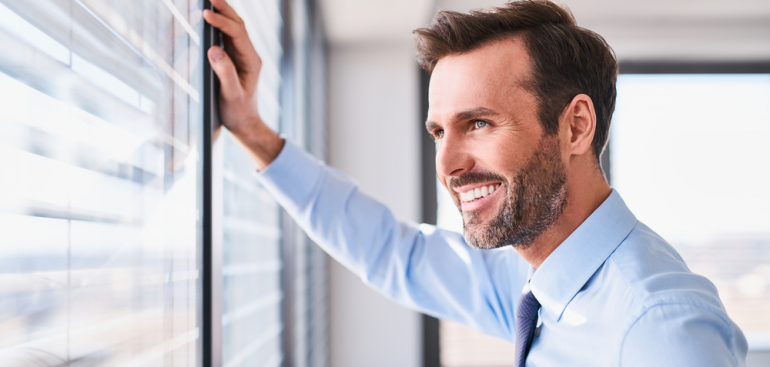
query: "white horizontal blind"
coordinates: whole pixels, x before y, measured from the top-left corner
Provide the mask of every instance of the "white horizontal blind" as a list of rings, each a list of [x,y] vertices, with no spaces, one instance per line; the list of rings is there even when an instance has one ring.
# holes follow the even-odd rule
[[[200,360],[200,223],[200,147],[202,55],[199,42],[202,26],[199,1],[38,0],[1,2],[0,11],[0,109],[0,221],[0,360],[3,366],[94,365],[150,366],[163,365],[195,366]]]
[[[223,137],[223,216],[222,220],[223,238],[223,290],[222,339],[223,363],[224,367],[251,366],[277,367],[282,365],[284,358],[281,335],[284,329],[281,310],[284,293],[281,282],[282,261],[281,254],[282,231],[279,205],[256,179],[254,165],[241,147],[237,145],[228,133],[224,132]],[[232,0],[231,4],[246,23],[250,39],[259,53],[263,63],[258,86],[258,106],[262,118],[272,129],[278,129],[281,112],[280,90],[281,84],[280,64],[283,53],[281,42],[282,21],[279,0],[240,1]]]

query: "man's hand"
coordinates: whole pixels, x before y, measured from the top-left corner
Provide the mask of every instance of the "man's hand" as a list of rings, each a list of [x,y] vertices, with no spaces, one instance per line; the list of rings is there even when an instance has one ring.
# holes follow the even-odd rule
[[[259,116],[256,96],[258,79],[262,63],[249,38],[243,21],[225,0],[211,0],[212,4],[220,13],[204,10],[203,14],[206,21],[223,32],[226,52],[218,46],[212,46],[208,51],[208,58],[213,69],[220,81],[219,111],[223,124],[246,150],[261,170],[268,166],[279,154],[284,144],[283,139],[265,125]]]

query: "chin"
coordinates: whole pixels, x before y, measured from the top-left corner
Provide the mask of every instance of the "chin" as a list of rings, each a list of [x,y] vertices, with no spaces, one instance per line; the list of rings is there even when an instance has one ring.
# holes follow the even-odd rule
[[[464,221],[463,235],[466,242],[472,247],[478,249],[495,249],[507,246],[511,246],[518,250],[523,250],[531,246],[550,225],[532,225],[528,226],[514,225],[504,225],[499,216],[483,223],[473,223],[475,220]],[[513,222],[508,221],[509,224]]]
[[[487,225],[470,225],[464,224],[463,236],[466,242],[472,247],[476,249],[495,249],[509,245],[495,236],[490,232],[495,232]]]

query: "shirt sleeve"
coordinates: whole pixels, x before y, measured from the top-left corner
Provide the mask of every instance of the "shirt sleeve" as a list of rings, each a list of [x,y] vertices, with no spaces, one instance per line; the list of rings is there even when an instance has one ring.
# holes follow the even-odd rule
[[[387,207],[360,192],[356,184],[340,172],[324,165],[288,141],[274,162],[258,175],[261,182],[315,242],[333,257],[362,278],[365,283],[401,304],[436,317],[460,322],[482,332],[508,340],[514,336],[514,300],[526,281],[526,273],[517,254],[509,248],[494,250],[477,250],[468,246],[460,234],[439,229],[434,226],[397,221]]]
[[[734,323],[724,319],[714,312],[690,305],[682,304],[666,304],[651,307],[633,324],[626,336],[622,346],[620,367],[648,366],[675,367],[715,367],[736,366],[745,367],[747,344],[745,339]]]

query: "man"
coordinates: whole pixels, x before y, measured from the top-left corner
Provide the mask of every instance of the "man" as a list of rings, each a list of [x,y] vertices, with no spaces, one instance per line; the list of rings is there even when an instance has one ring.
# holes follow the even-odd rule
[[[211,0],[220,13],[204,12],[207,21],[228,35],[228,54],[214,46],[207,56],[222,83],[220,101],[222,121],[257,164],[263,184],[324,249],[363,278],[365,282],[404,305],[441,318],[454,320],[486,333],[516,342],[516,366],[744,366],[748,346],[742,332],[728,317],[712,283],[690,272],[674,249],[634,217],[601,173],[598,158],[605,147],[614,104],[617,64],[611,49],[599,35],[578,27],[568,11],[545,0],[514,2],[489,10],[467,14],[440,11],[431,25],[415,31],[420,64],[432,74],[429,97],[430,107],[426,127],[437,143],[437,175],[454,199],[464,218],[464,237],[431,226],[397,222],[387,208],[364,195],[344,175],[320,163],[263,125],[253,100],[261,61],[248,40],[242,21],[223,0]]]

